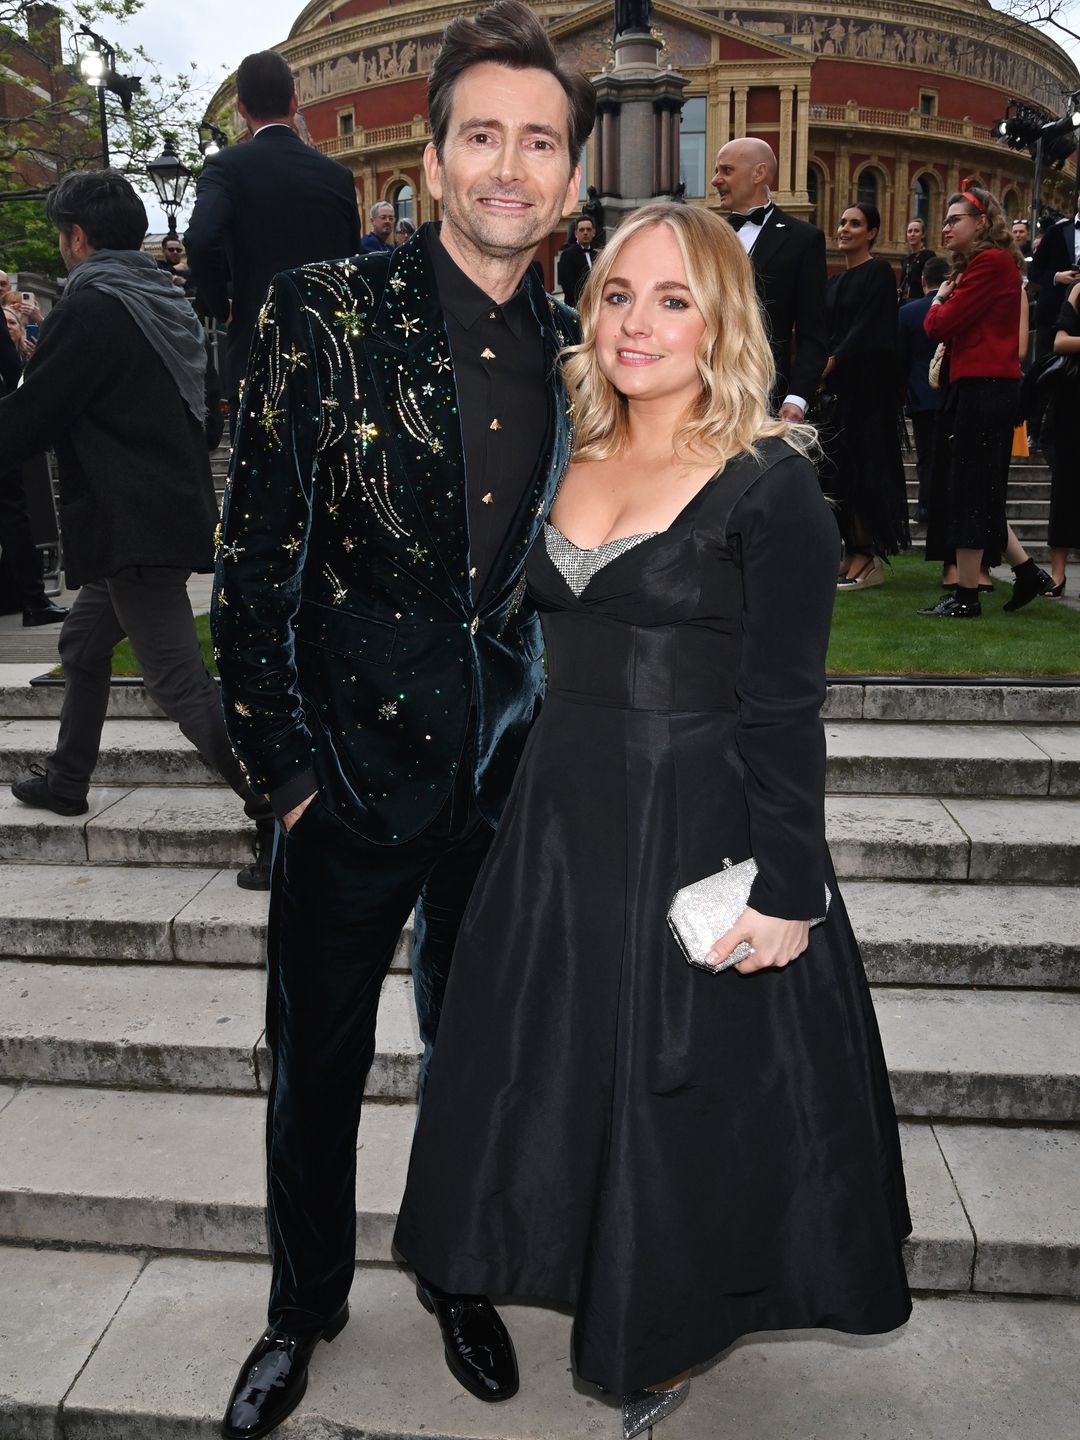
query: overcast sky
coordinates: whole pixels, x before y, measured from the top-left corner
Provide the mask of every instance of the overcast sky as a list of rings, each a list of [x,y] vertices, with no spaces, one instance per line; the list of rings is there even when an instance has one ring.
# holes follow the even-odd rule
[[[245,54],[271,46],[285,39],[304,6],[304,0],[167,0],[147,0],[142,10],[113,34],[105,35],[128,48],[140,43],[163,68],[164,73],[179,71],[195,61],[199,81],[205,84],[207,99],[227,73],[231,73]],[[1067,0],[1060,13],[1070,28],[1080,30],[1080,0]],[[1080,62],[1080,45],[1048,28],[1046,33],[1059,42]],[[149,207],[152,230],[164,230],[166,221],[159,210]]]

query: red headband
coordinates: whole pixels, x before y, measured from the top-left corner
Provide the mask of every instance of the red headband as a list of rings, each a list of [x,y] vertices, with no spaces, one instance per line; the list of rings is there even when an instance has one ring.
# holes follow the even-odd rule
[[[963,196],[978,212],[981,216],[985,214],[984,206],[970,188],[972,182],[969,178],[961,182]]]

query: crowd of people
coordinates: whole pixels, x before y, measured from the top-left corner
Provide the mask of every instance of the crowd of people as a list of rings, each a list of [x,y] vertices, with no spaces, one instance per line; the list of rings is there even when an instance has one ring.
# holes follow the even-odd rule
[[[1007,528],[1004,485],[1019,400],[1025,261],[995,199],[974,183],[949,198],[941,260],[913,221],[902,279],[872,251],[882,220],[862,201],[844,209],[837,237],[845,268],[828,280],[823,232],[775,205],[776,156],[763,139],[735,138],[720,149],[713,182],[724,214],[671,200],[646,205],[606,238],[584,214],[557,265],[566,304],[544,293],[536,247],[578,208],[581,151],[595,118],[594,87],[560,65],[542,22],[519,0],[450,21],[431,71],[425,180],[443,218],[414,232],[381,202],[362,236],[352,174],[296,136],[294,76],[274,51],[247,57],[237,71],[238,108],[252,136],[206,163],[186,237],[156,262],[142,251],[147,214],[129,182],[110,170],[67,176],[48,200],[69,279],[18,386],[0,400],[13,460],[55,446],[70,577],[82,587],[60,635],[66,687],[56,751],[12,790],[26,805],[83,814],[107,703],[112,646],[129,634],[150,692],[242,800],[259,838],[243,884],[271,888],[266,1035],[273,1061],[267,1120],[268,1325],[241,1366],[220,1427],[224,1440],[257,1440],[299,1406],[317,1349],[347,1325],[355,1262],[357,1134],[382,985],[409,912],[415,912],[412,969],[422,1055],[419,1123],[395,1239],[457,1383],[484,1403],[509,1399],[521,1383],[513,1340],[489,1293],[571,1306],[578,1376],[621,1398],[625,1440],[647,1432],[686,1399],[690,1371],[752,1331],[815,1327],[872,1335],[901,1327],[911,1310],[902,1247],[910,1225],[896,1119],[869,989],[825,842],[824,661],[835,595],[878,586],[909,535],[898,413],[904,394],[916,425],[921,507],[948,592],[929,614],[973,619],[986,567],[1003,555],[1015,568],[1012,609],[1054,589]],[[215,379],[195,310],[229,324],[224,382],[234,428],[232,465],[219,529],[208,462]],[[706,953],[689,966],[667,920],[675,895],[705,879],[737,898]],[[212,623],[221,694],[202,665],[185,586],[217,558]],[[1066,293],[1047,353],[1080,354],[1080,273],[1060,265],[1051,282]],[[1063,402],[1041,434],[1066,467],[1077,406]],[[1056,512],[1062,549],[1076,519],[1075,499]]]

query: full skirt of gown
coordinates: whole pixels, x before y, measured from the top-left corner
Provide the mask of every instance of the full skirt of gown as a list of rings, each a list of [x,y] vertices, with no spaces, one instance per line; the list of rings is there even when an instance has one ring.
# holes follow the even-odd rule
[[[542,543],[529,560],[529,585],[543,617],[549,666],[547,695],[459,936],[397,1229],[396,1246],[421,1274],[449,1291],[539,1298],[575,1307],[574,1356],[579,1376],[617,1394],[662,1380],[716,1355],[746,1332],[813,1326],[876,1334],[902,1325],[911,1308],[900,1245],[910,1229],[895,1116],[869,989],[824,842],[823,664],[838,554],[835,527],[810,465],[779,442],[767,443],[762,464],[742,458],[707,485],[667,530],[624,550],[574,594]],[[761,870],[750,901],[761,912],[799,918],[820,913],[824,884],[834,893],[827,921],[811,930],[808,950],[785,970],[711,975],[688,966],[665,920],[675,889],[753,854]]]

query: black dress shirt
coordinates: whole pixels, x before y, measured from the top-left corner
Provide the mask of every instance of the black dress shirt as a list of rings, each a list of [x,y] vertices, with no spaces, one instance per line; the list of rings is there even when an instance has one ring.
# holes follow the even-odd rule
[[[477,595],[497,555],[501,543],[526,494],[543,450],[549,422],[544,348],[541,331],[522,285],[505,303],[498,305],[457,266],[440,243],[432,238],[430,252],[454,367],[465,458],[472,594]]]

